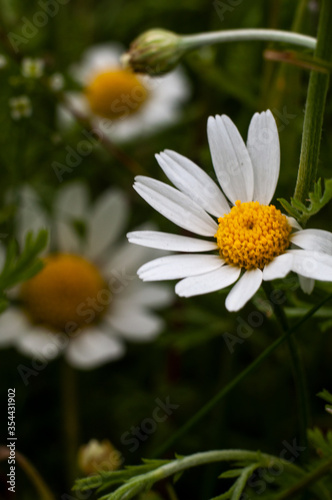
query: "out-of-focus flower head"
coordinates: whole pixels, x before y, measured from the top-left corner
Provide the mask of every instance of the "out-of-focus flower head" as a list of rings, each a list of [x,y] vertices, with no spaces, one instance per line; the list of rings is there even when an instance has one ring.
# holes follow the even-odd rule
[[[66,98],[67,106],[81,115],[92,119],[101,132],[112,139],[119,141],[126,141],[139,136],[152,134],[156,131],[177,121],[180,115],[181,105],[190,95],[188,82],[181,69],[176,70],[161,78],[151,78],[147,75],[139,75],[121,66],[120,59],[123,49],[119,44],[109,44],[92,47],[85,52],[80,63],[71,67],[71,75],[82,87],[82,92],[66,92]],[[73,119],[66,107],[62,106],[60,114],[60,123],[68,125]]]

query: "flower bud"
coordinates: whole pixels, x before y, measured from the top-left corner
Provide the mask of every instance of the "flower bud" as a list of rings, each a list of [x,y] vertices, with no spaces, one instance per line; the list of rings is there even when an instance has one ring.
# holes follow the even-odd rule
[[[170,71],[176,66],[185,52],[181,45],[181,37],[175,33],[162,29],[152,29],[142,34],[131,43],[129,51],[122,56],[122,63],[124,67],[132,69],[135,72],[146,73],[154,76],[161,75]]]
[[[109,471],[116,470],[121,466],[123,459],[119,451],[118,452],[108,440],[99,441],[93,438],[89,443],[80,447],[78,453],[78,465],[82,472],[87,475],[91,474],[95,474],[99,471]]]

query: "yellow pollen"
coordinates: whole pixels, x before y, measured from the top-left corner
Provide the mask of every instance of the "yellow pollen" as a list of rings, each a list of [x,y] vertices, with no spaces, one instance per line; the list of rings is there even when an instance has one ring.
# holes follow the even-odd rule
[[[246,202],[236,201],[235,205],[229,213],[218,219],[219,225],[218,230],[215,236],[218,244],[220,255],[228,264],[247,269],[261,269],[288,248],[290,240],[291,227],[286,218],[274,205],[260,205],[259,202]]]
[[[129,70],[117,69],[113,69],[96,75],[85,89],[85,94],[88,100],[92,112],[97,115],[111,120],[115,119],[124,118],[129,115],[138,111],[146,100],[148,96],[148,91],[136,75]]]
[[[23,301],[26,313],[33,322],[44,325],[53,329],[68,330],[72,331],[87,324],[87,318],[92,317],[86,311],[93,310],[93,320],[98,319],[105,309],[99,302],[101,291],[107,289],[104,280],[95,266],[80,256],[69,254],[54,254],[44,259],[44,268],[35,276],[23,284],[21,288],[21,297]],[[102,302],[105,304],[105,297]]]

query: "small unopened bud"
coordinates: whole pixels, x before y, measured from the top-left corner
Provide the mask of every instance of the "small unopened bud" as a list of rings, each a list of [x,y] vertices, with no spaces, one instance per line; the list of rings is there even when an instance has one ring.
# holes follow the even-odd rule
[[[123,459],[121,453],[115,449],[111,443],[107,440],[99,441],[91,439],[88,444],[81,446],[78,452],[78,465],[82,472],[87,475],[91,474],[95,474],[99,471],[108,471],[117,470],[123,462]]]
[[[122,56],[121,60],[124,67],[132,69],[134,72],[145,73],[155,76],[164,74],[174,69],[185,52],[181,44],[181,37],[175,33],[162,29],[153,29],[145,32],[133,41],[129,47],[129,51]]]

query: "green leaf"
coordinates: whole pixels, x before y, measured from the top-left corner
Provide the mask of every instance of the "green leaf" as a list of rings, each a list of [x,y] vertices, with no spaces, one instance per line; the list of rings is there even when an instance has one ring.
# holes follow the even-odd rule
[[[308,206],[296,199],[291,198],[291,204],[283,198],[278,199],[278,200],[286,211],[292,216],[296,218],[300,223],[305,224],[309,218],[318,213],[332,198],[332,179],[326,179],[323,181],[324,185],[324,193],[322,190],[322,184],[320,178],[314,185],[313,192],[310,192],[309,195]]]
[[[323,391],[317,394],[317,395],[329,403],[331,403],[332,404],[332,394],[328,391],[325,389],[323,389]],[[330,405],[325,405],[325,410],[329,412],[330,413],[332,413],[332,405],[329,404]]]
[[[3,293],[7,289],[29,279],[41,270],[43,266],[42,262],[38,259],[38,255],[46,246],[48,238],[48,232],[45,230],[41,230],[35,237],[31,231],[27,234],[24,247],[21,253],[19,255],[17,243],[13,240],[8,244],[4,266],[0,274],[0,293]]]

